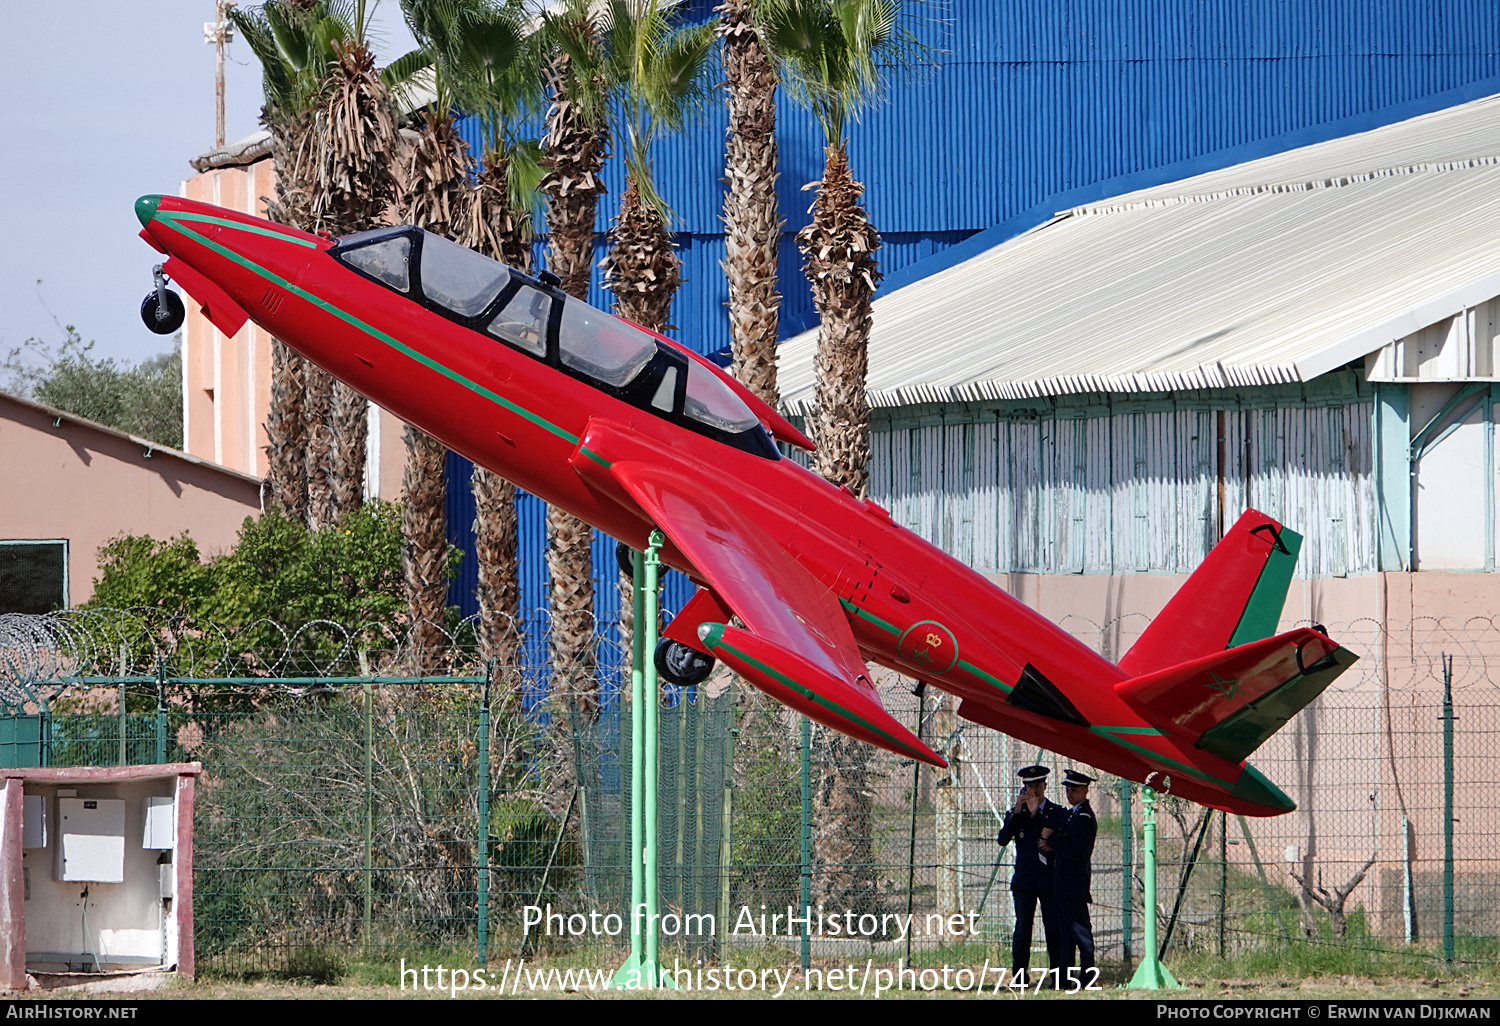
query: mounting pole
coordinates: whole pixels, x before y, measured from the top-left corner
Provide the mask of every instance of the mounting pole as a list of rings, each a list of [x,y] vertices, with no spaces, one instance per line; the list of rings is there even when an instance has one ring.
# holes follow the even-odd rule
[[[646,552],[632,554],[634,627],[632,641],[631,697],[632,749],[631,776],[631,954],[614,976],[614,986],[630,989],[665,987],[677,989],[673,977],[660,971],[658,949],[657,813],[658,687],[654,656],[659,630],[659,550],[666,540],[661,531],[652,530]]]
[[[1143,960],[1125,989],[1184,989],[1160,960],[1157,942],[1156,890],[1157,848],[1156,813],[1156,792],[1150,786],[1143,788],[1143,824],[1144,942]]]

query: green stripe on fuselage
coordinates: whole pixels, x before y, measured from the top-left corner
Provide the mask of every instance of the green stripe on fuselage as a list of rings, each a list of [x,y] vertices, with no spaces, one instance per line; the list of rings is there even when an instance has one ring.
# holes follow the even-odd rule
[[[1121,733],[1148,734],[1163,736],[1161,731],[1148,728],[1137,728],[1090,726],[1090,732],[1111,741],[1120,746],[1146,756],[1156,762],[1168,765],[1188,774],[1226,789],[1232,787],[1229,782],[1213,776],[1191,765],[1166,757],[1151,749],[1132,743],[1117,735]]]
[[[579,437],[535,413],[499,395],[364,321],[282,278],[270,270],[182,225],[177,220],[221,220],[202,215],[193,215],[158,211],[156,217],[178,231],[285,290],[321,308],[375,339],[523,418],[571,444],[578,445]],[[607,469],[613,464],[584,446],[584,454]],[[260,230],[264,234],[297,244],[312,244],[273,231]],[[232,221],[224,221],[232,227],[251,229]]]

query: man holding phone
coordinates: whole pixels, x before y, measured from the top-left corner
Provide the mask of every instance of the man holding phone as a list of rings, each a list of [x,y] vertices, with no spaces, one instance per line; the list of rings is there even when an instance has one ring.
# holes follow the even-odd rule
[[[1040,906],[1049,959],[1055,968],[1060,968],[1054,957],[1059,939],[1054,906],[1054,880],[1052,860],[1046,838],[1062,825],[1063,810],[1046,799],[1044,792],[1050,770],[1041,764],[1022,768],[1018,773],[1022,786],[1014,804],[1006,813],[997,839],[1000,846],[1015,841],[1015,865],[1011,886],[1015,910],[1015,925],[1012,942],[1012,973],[1028,973],[1036,908]]]

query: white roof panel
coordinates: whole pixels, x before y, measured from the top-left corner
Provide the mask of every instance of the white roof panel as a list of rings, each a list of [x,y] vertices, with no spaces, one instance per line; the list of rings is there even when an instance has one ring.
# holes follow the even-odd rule
[[[870,348],[869,396],[875,406],[1102,391],[1145,391],[1306,381],[1500,292],[1500,97],[1491,97],[1374,130],[1075,208],[976,257],[877,299]],[[789,340],[780,349],[781,393],[790,409],[804,413],[812,400],[815,329]]]

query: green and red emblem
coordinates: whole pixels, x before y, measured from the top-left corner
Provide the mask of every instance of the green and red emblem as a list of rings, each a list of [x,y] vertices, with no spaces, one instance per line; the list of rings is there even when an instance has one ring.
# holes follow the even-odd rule
[[[925,620],[914,623],[901,634],[898,644],[898,653],[901,659],[910,665],[926,672],[940,674],[952,669],[957,664],[959,657],[957,641],[951,630],[937,621]]]

